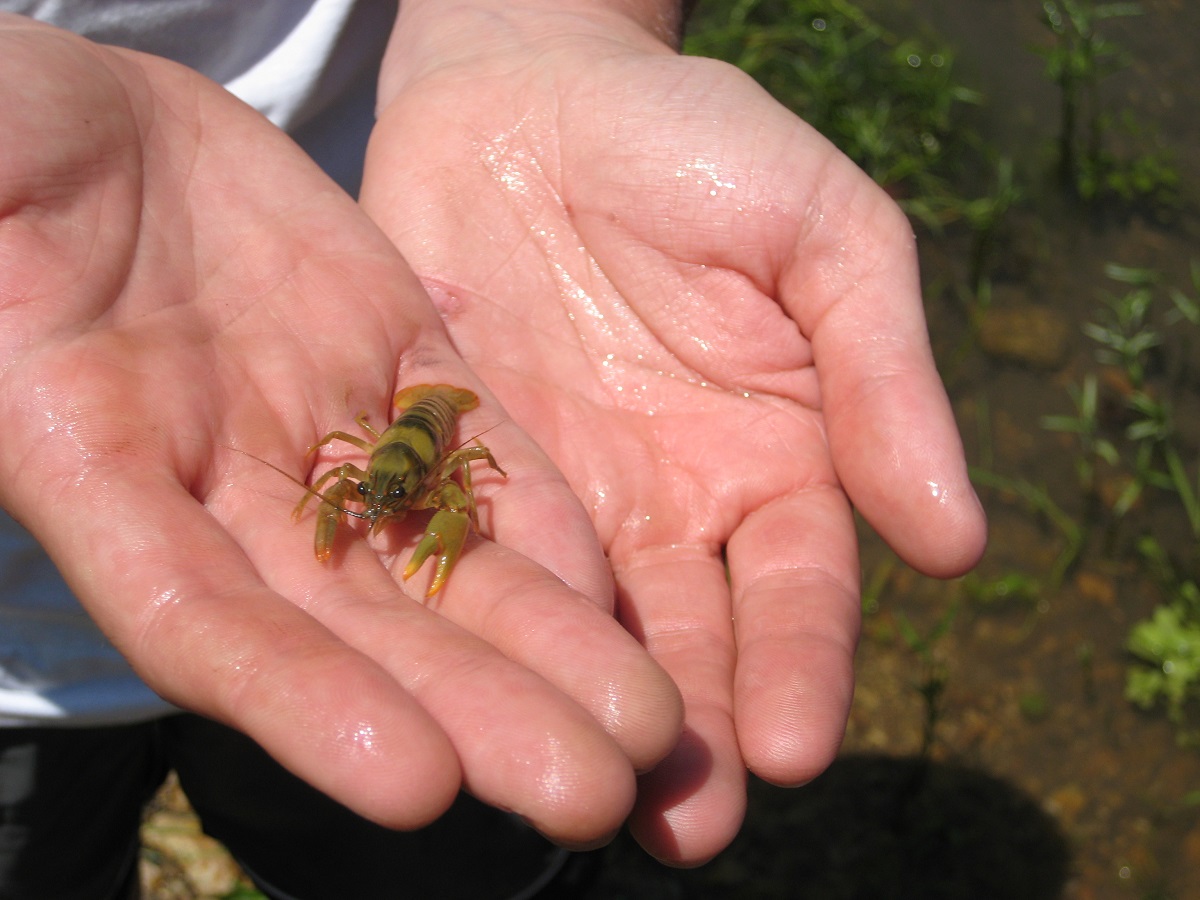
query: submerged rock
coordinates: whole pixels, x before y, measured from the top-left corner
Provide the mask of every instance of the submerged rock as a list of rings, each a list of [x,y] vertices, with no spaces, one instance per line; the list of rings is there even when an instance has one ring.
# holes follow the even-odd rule
[[[1070,356],[1072,329],[1070,321],[1056,310],[1030,304],[989,308],[983,316],[979,326],[978,338],[981,349],[991,357],[1041,370],[1055,370],[1064,366]]]

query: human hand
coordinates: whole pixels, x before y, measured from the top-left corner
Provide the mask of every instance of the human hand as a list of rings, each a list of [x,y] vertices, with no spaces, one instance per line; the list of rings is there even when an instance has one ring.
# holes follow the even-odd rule
[[[559,465],[590,511],[616,577],[620,618],[675,678],[687,705],[684,738],[669,759],[643,778],[631,828],[650,853],[677,864],[698,864],[723,848],[741,825],[746,767],[773,783],[798,784],[816,776],[836,755],[851,699],[860,600],[852,502],[905,560],[926,573],[947,577],[969,568],[983,549],[985,521],[967,477],[960,442],[925,334],[912,233],[900,211],[862,172],[738,71],[713,61],[679,57],[642,27],[593,3],[475,3],[475,14],[414,0],[404,4],[382,80],[380,119],[369,151],[362,203],[423,278],[462,356]]]
[[[0,420],[0,503],[44,544],[91,615],[147,682],[167,699],[246,731],[289,769],[365,816],[395,827],[418,827],[440,814],[463,784],[482,800],[520,813],[551,838],[587,845],[619,828],[635,798],[635,773],[662,758],[677,738],[681,711],[670,679],[611,617],[612,580],[584,510],[551,464],[485,392],[483,408],[466,414],[461,437],[482,431],[509,478],[480,476],[481,515],[499,544],[474,539],[431,609],[403,593],[394,577],[405,542],[341,537],[327,566],[314,560],[312,515],[296,526],[288,516],[301,491],[270,465],[303,480],[314,463],[305,448],[364,409],[378,425],[390,414],[391,386],[443,381],[480,390],[478,383],[450,347],[435,311],[391,243],[290,141],[249,108],[193,72],[155,58],[104,48],[18,17],[0,17],[0,197]]]

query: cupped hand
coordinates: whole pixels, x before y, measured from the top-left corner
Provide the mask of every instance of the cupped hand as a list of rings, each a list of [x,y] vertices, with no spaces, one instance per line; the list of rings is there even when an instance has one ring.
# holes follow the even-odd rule
[[[459,351],[520,424],[549,452],[589,510],[616,576],[620,618],[678,682],[687,707],[683,738],[670,757],[644,778],[631,827],[648,851],[672,863],[697,864],[720,850],[738,830],[744,808],[746,767],[776,784],[800,784],[822,770],[837,752],[852,695],[852,662],[859,621],[858,567],[852,505],[915,567],[942,577],[965,571],[983,550],[985,522],[966,475],[960,441],[927,344],[911,232],[901,213],[861,171],[739,72],[713,61],[682,57],[618,16],[527,14],[493,5],[488,15],[443,17],[436,4],[413,4],[402,13],[383,81],[380,121],[372,138],[362,202],[423,278]]]
[[[661,759],[677,738],[681,710],[671,680],[611,617],[612,581],[584,509],[547,459],[511,421],[452,350],[429,300],[391,243],[285,136],[218,87],[173,63],[96,45],[20,18],[0,17],[0,414],[0,502],[43,543],[93,618],[151,686],[169,700],[242,729],[297,774],[366,816],[396,827],[416,827],[439,815],[463,784],[483,800],[519,812],[553,839],[586,845],[618,828],[634,801],[635,773]],[[436,603],[423,604],[424,572],[404,594],[394,574],[424,521],[371,543],[347,529],[327,565],[313,558],[313,515],[294,525],[289,514],[313,465],[306,448],[365,409],[377,426],[388,421],[393,386],[443,381],[481,391],[484,405],[463,417],[460,440],[482,432],[509,477],[478,473],[483,528],[504,544],[472,539]]]

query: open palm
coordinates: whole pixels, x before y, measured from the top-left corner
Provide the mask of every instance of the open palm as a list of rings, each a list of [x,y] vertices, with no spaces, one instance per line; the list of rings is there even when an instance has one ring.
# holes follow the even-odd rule
[[[644,778],[632,826],[650,852],[679,864],[700,862],[726,845],[740,824],[746,767],[777,783],[798,784],[818,773],[836,753],[850,702],[859,602],[852,502],[908,561],[933,574],[959,573],[978,557],[985,531],[924,331],[911,233],[898,210],[859,170],[739,73],[712,61],[680,58],[638,32],[572,26],[558,34],[527,41],[518,22],[508,31],[488,20],[489,55],[456,54],[456,65],[440,65],[399,37],[369,158],[362,201],[422,277],[463,357],[561,468],[589,510],[616,576],[620,618],[677,680],[687,707],[684,737],[670,758]],[[456,47],[473,47],[469,24],[456,20]]]
[[[389,568],[406,543],[342,538],[328,566],[313,559],[311,517],[298,527],[289,520],[300,490],[272,466],[302,480],[313,464],[305,449],[330,428],[350,427],[358,410],[385,423],[394,385],[436,381],[481,388],[452,349],[428,299],[390,242],[286,137],[231,96],[188,70],[144,56],[105,49],[23,19],[0,17],[0,79],[7,87],[0,141],[0,419],[0,501],[47,549],[89,612],[144,679],[166,698],[247,731],[290,769],[365,815],[394,826],[415,827],[440,814],[462,784],[487,801],[519,812],[559,841],[588,843],[612,833],[634,802],[634,773],[665,755],[679,731],[678,695],[664,673],[610,616],[611,580],[587,517],[561,476],[490,398],[462,424],[483,431],[510,478],[481,478],[482,516],[528,556],[486,541],[471,544],[434,609],[406,596]],[[536,527],[546,518],[561,523],[550,540]],[[496,741],[508,747],[504,765],[496,762]]]

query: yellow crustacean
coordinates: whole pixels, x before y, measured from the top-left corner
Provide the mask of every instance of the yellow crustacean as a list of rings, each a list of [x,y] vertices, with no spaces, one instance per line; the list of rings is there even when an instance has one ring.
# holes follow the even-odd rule
[[[372,535],[389,521],[402,519],[409,510],[436,510],[402,575],[408,580],[432,554],[437,553],[435,574],[426,596],[432,596],[440,591],[460,555],[470,526],[478,527],[477,511],[471,483],[470,462],[484,459],[493,470],[506,475],[483,444],[457,449],[449,449],[459,414],[478,406],[478,398],[472,391],[447,385],[422,384],[406,388],[395,395],[394,404],[400,415],[380,434],[366,420],[364,412],[355,419],[374,441],[339,431],[331,431],[309,449],[310,453],[334,441],[348,442],[369,454],[365,470],[351,463],[340,464],[319,476],[294,509],[293,518],[298,520],[310,499],[319,498],[314,550],[318,560],[329,560],[336,532],[347,516],[367,521]],[[361,510],[347,509],[347,503],[361,504]]]

